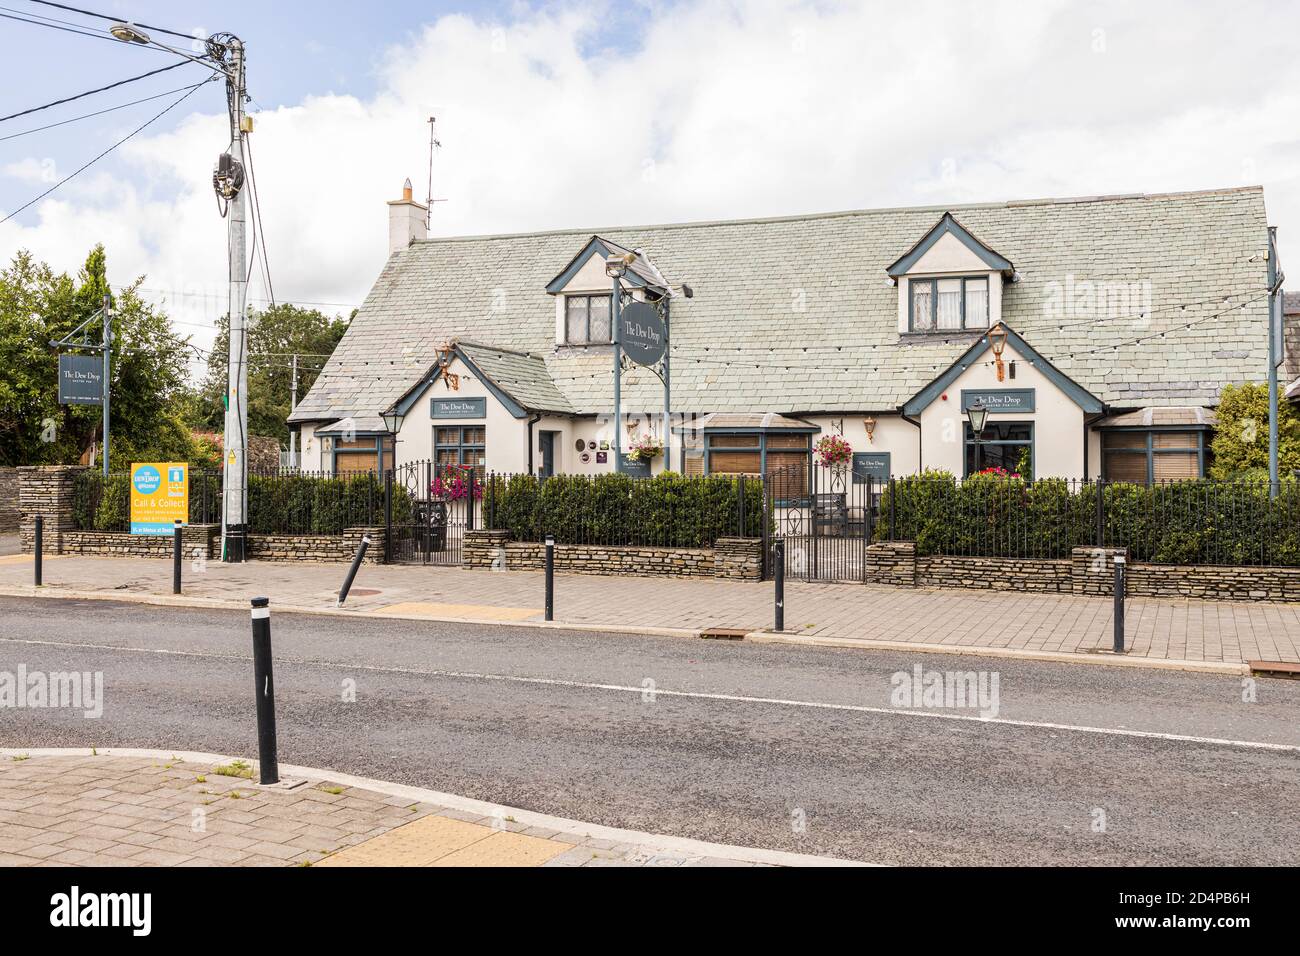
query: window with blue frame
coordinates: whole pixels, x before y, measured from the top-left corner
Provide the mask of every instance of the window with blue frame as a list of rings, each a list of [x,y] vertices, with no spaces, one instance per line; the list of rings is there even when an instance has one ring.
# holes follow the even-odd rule
[[[434,460],[440,471],[448,467],[473,467],[478,477],[484,477],[486,457],[486,426],[446,426],[435,426],[434,443]]]
[[[1204,477],[1208,449],[1205,429],[1171,430],[1147,429],[1119,429],[1102,432],[1103,480],[1150,484],[1166,481],[1188,480]]]
[[[807,497],[808,491],[811,447],[811,433],[783,431],[759,432],[709,433],[705,435],[705,470],[707,474],[751,475],[764,477],[778,500],[799,500]]]
[[[393,441],[391,436],[381,435],[357,435],[350,441],[344,441],[341,437],[333,439],[332,459],[331,464],[333,473],[339,475],[371,473],[378,475],[393,465]]]

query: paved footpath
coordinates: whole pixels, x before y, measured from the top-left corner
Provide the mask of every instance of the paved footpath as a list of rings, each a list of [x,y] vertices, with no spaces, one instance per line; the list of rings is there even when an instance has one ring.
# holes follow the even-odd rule
[[[755,635],[755,639],[834,644],[848,642],[933,650],[1115,662],[1103,654],[1112,644],[1111,598],[989,590],[934,589],[822,584],[791,581],[786,587],[786,635]],[[250,596],[269,595],[273,608],[322,611],[334,608],[347,568],[339,564],[252,562],[238,566],[207,561],[200,570],[186,563],[183,599],[172,598],[172,562],[161,558],[46,556],[43,596],[106,597],[246,608]],[[596,575],[556,575],[555,620],[558,625],[691,633],[717,627],[757,633],[773,626],[773,587],[771,583]],[[1254,660],[1300,662],[1300,604],[1229,602],[1131,597],[1127,603],[1127,662],[1229,668]],[[344,613],[430,620],[535,623],[543,621],[543,577],[539,572],[469,570],[398,565],[361,568]],[[33,595],[31,555],[0,556],[0,594]]]
[[[298,779],[292,790],[259,786],[246,777],[250,765],[213,755],[136,751],[43,751],[0,750],[0,866],[386,866],[429,867],[861,865],[824,857],[722,845],[592,825],[404,786],[301,768],[281,767],[282,780]]]

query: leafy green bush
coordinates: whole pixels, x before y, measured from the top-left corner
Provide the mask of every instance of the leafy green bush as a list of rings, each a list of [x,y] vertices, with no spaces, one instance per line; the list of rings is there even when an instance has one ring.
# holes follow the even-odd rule
[[[928,471],[916,476],[896,479],[884,492],[874,540],[889,539],[889,510],[894,510],[894,540],[915,540],[918,554],[1068,559],[1073,548],[1097,544],[1097,484],[1050,479],[1028,482],[1021,479],[978,474],[960,483],[948,472]],[[1180,481],[1150,486],[1122,483],[1102,486],[1102,542],[1107,546],[1129,548],[1131,560],[1160,563],[1244,565],[1300,565],[1300,481],[1284,480],[1278,496],[1270,501],[1267,482]]]
[[[559,475],[545,479],[524,475],[491,479],[482,499],[486,522],[509,533],[512,540],[535,541],[550,533],[561,543],[708,548],[720,537],[741,535],[755,538],[762,535],[764,500],[762,482],[755,478],[744,479],[744,514],[741,510],[741,479],[727,476],[689,477],[665,471],[652,479],[636,479],[617,473],[593,476]]]

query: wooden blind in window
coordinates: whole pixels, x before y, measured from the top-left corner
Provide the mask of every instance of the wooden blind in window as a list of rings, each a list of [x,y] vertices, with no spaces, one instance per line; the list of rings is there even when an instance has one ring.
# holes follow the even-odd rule
[[[752,451],[713,451],[710,456],[710,472],[714,474],[745,474],[756,475],[760,474],[760,455],[757,449]]]
[[[1145,484],[1147,480],[1147,457],[1145,453],[1125,452],[1113,452],[1107,454],[1105,458],[1105,480]]]
[[[1154,455],[1153,464],[1154,480],[1159,481],[1194,479],[1200,477],[1199,456],[1195,453],[1163,453]]]
[[[767,479],[776,497],[783,500],[804,497],[808,492],[808,457],[806,453],[792,452],[776,452],[769,450],[767,456]]]

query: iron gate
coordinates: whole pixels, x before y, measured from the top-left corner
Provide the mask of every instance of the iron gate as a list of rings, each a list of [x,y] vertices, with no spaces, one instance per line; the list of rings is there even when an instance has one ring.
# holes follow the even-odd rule
[[[844,467],[813,467],[770,472],[765,483],[773,536],[784,537],[786,578],[831,582],[865,582],[867,547],[871,542],[880,514],[882,482],[874,477],[856,472],[846,463]]]
[[[471,467],[444,466],[426,460],[404,463],[388,473],[385,480],[391,483],[391,511],[385,515],[387,529],[388,559],[392,562],[458,566],[461,562],[465,532],[480,526],[483,484]]]

